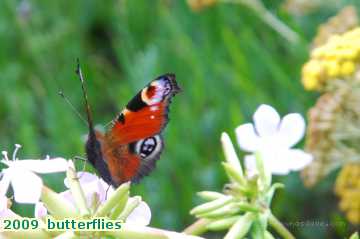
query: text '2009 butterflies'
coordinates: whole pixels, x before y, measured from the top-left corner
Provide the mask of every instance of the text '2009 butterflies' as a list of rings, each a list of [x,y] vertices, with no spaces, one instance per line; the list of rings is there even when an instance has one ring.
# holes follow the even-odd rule
[[[89,129],[89,133],[86,145],[86,149],[87,159],[98,172],[103,180],[116,187],[123,183],[128,181],[137,182],[152,171],[164,147],[163,139],[161,134],[168,121],[168,110],[172,97],[180,91],[174,74],[166,74],[158,77],[152,81],[135,95],[113,121],[111,127],[104,133],[98,131],[94,129],[83,78],[79,63],[78,62],[77,73],[81,81],[84,96]]]

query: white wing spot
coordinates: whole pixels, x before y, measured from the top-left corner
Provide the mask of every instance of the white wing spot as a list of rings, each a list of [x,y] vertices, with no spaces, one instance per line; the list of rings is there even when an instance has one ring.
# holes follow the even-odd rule
[[[154,111],[158,110],[159,107],[157,106],[152,106],[151,108],[150,106],[150,111]]]

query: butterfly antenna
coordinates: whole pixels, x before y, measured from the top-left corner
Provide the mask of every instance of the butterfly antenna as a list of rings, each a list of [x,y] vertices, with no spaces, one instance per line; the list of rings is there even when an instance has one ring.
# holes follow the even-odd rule
[[[74,106],[68,98],[68,96],[67,98],[61,89],[58,93],[65,101],[70,107],[73,112],[87,125],[87,122],[79,112]]]
[[[83,93],[84,101],[87,117],[89,130],[90,134],[95,134],[91,113],[90,106],[88,102],[87,92],[86,89],[82,72],[80,66],[80,62],[78,58],[77,60],[77,64],[76,73],[79,77],[79,79],[81,83]]]

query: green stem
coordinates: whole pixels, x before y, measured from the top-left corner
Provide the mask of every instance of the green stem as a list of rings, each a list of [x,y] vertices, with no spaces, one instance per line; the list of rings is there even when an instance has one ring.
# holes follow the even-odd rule
[[[67,171],[67,179],[69,183],[70,190],[75,202],[75,204],[79,211],[81,216],[89,216],[90,212],[86,204],[86,200],[85,195],[82,189],[75,171],[74,164],[70,160],[69,165],[70,165]]]
[[[200,219],[198,220],[189,226],[183,231],[185,234],[192,235],[200,235],[207,231],[206,225],[207,226],[211,221],[212,223],[212,220],[206,219]]]
[[[256,152],[255,154],[256,162],[256,166],[259,172],[260,180],[262,183],[262,188],[261,186],[260,190],[267,190],[271,185],[272,176],[270,171],[265,169],[264,164],[264,162],[262,156],[260,152]]]
[[[286,227],[271,213],[270,214],[268,222],[278,233],[280,235],[285,239],[295,239],[295,237],[290,233],[292,232],[288,231]]]
[[[257,0],[219,0],[226,3],[231,3],[242,4],[247,6],[257,13],[260,18],[267,24],[280,34],[283,37],[287,40],[292,43],[296,43],[299,42],[299,37],[297,33],[290,28],[280,20],[277,17],[267,10],[261,2]]]

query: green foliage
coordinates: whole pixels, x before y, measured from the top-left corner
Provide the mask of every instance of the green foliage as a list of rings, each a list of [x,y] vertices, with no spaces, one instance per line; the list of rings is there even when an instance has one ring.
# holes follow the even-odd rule
[[[90,0],[68,1],[15,1],[5,0],[0,2],[0,90],[0,145],[2,150],[10,150],[15,142],[23,145],[20,158],[41,158],[47,155],[69,157],[84,155],[83,137],[87,132],[86,126],[57,93],[62,89],[79,111],[84,112],[80,85],[74,71],[77,56],[81,59],[95,122],[106,125],[134,94],[150,80],[163,73],[174,72],[183,92],[175,97],[171,106],[170,123],[165,131],[166,147],[155,171],[140,184],[132,187],[133,193],[143,196],[144,201],[148,202],[153,212],[152,226],[180,230],[195,220],[189,214],[189,210],[199,202],[195,193],[205,189],[220,191],[226,179],[219,162],[223,159],[220,142],[220,135],[223,130],[233,134],[233,129],[240,124],[249,121],[253,112],[260,103],[271,104],[282,113],[299,112],[305,115],[309,107],[314,104],[315,97],[302,89],[300,81],[301,66],[307,58],[309,42],[313,36],[318,25],[337,9],[327,9],[316,15],[296,19],[281,11],[280,5],[266,4],[270,11],[279,12],[280,18],[295,29],[304,40],[294,46],[287,42],[247,8],[242,6],[220,4],[197,13],[192,12],[184,1],[127,1],[123,0],[101,1]],[[336,201],[329,186],[325,190],[323,185],[311,190],[305,189],[296,173],[282,180],[287,189],[274,198],[274,213],[299,237],[318,238],[343,237],[350,234],[347,230],[330,227],[290,226],[300,220],[305,221],[325,220],[332,224],[344,220],[336,209]],[[51,176],[50,184],[61,188],[62,180]],[[325,184],[334,180],[330,176]]]

